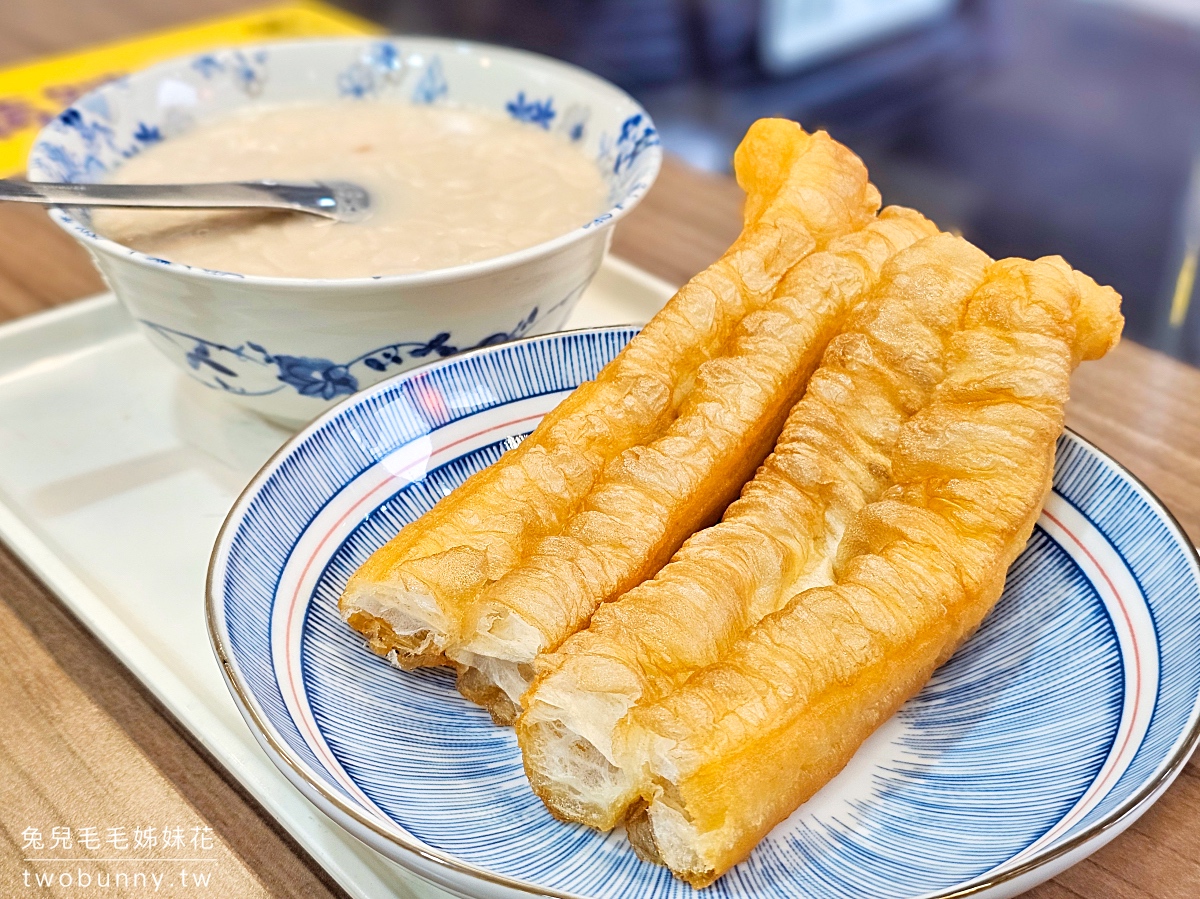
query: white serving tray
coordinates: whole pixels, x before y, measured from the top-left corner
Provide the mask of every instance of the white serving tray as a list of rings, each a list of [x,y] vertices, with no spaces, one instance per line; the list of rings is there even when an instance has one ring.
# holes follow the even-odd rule
[[[0,537],[351,896],[441,897],[447,894],[418,880],[344,832],[302,797],[259,749],[228,694],[209,643],[204,617],[204,582],[210,551],[225,515],[244,485],[290,433],[233,406],[175,370],[143,337],[110,293],[0,326]],[[626,262],[609,257],[567,324],[572,328],[645,322],[673,292],[673,287]]]

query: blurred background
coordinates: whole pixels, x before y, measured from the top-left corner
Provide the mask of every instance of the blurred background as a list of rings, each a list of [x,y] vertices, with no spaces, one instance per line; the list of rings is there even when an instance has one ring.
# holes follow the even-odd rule
[[[763,115],[782,115],[831,132],[863,156],[887,202],[914,205],[947,229],[957,229],[995,256],[1056,253],[1124,294],[1128,338],[1200,364],[1200,306],[1196,278],[1200,244],[1200,0],[332,0],[336,4],[396,32],[471,38],[527,48],[577,63],[624,87],[650,109],[669,153],[705,170],[728,173],[732,151],[751,121]],[[0,55],[3,66],[126,35],[131,20],[147,31],[263,6],[272,0],[0,0],[5,3]],[[0,98],[0,136],[34,123],[26,106]],[[92,280],[55,287],[63,297],[100,289],[89,268],[75,267]],[[26,263],[16,246],[7,252],[0,222],[0,254],[13,272]],[[710,218],[731,219],[725,208],[711,210]],[[12,223],[30,221],[9,210]],[[69,85],[75,96],[89,84]]]
[[[733,149],[751,120],[776,114],[828,130],[863,156],[887,202],[915,205],[945,228],[956,228],[995,256],[1057,253],[1125,295],[1128,337],[1200,363],[1200,314],[1192,307],[1200,232],[1200,0],[453,0],[338,0],[338,4],[398,31],[473,38],[524,47],[577,63],[623,86],[644,104],[659,124],[665,149],[704,169],[728,172]]]

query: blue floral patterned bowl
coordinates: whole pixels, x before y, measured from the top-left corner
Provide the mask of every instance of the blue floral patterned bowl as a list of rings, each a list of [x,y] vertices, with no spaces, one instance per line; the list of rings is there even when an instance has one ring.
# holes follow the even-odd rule
[[[115,81],[87,94],[42,130],[30,155],[31,179],[76,182],[98,181],[128,158],[199,123],[248,105],[309,101],[451,103],[499,111],[537,127],[560,133],[596,161],[608,186],[610,209],[572,231],[537,246],[482,262],[418,274],[331,280],[263,277],[203,269],[148,256],[95,234],[85,210],[52,209],[51,216],[89,250],[111,286],[154,344],[192,378],[269,417],[292,424],[307,421],[337,399],[406,368],[463,350],[560,328],[598,268],[610,242],[612,225],[637,204],[657,175],[662,158],[657,133],[646,112],[624,92],[578,68],[524,52],[471,43],[402,37],[283,42],[177,59]]]
[[[495,460],[577,384],[594,376],[634,333],[623,328],[542,336],[440,362],[365,390],[302,431],[263,468],[233,507],[214,550],[207,589],[210,632],[231,691],[263,748],[306,797],[362,840],[416,873],[463,896],[508,899],[533,896],[660,899],[955,899],[1014,896],[1100,847],[1144,812],[1182,769],[1200,737],[1200,570],[1188,538],[1152,494],[1100,450],[1068,432],[1059,443],[1054,485],[1037,529],[1009,573],[1004,596],[979,631],[898,714],[871,737],[839,777],[770,833],[749,858],[701,894],[635,857],[622,833],[604,834],[554,820],[528,787],[514,735],[458,695],[446,670],[399,671],[369,652],[339,616],[335,602],[348,577],[371,552],[472,473]]]

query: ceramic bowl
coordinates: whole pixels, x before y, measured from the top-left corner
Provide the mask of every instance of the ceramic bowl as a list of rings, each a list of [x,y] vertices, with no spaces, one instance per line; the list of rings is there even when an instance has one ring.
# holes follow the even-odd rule
[[[599,329],[542,336],[433,363],[353,396],[300,433],[261,470],[232,509],[213,552],[208,589],[209,630],[231,692],[265,752],[316,806],[380,853],[457,895],[482,899],[626,899],[1005,899],[1032,887],[1105,844],[1146,810],[1184,767],[1200,736],[1200,570],[1188,537],[1154,496],[1103,452],[1068,431],[1059,442],[1052,490],[1033,536],[1010,570],[1003,597],[980,629],[929,682],[863,745],[842,773],[766,837],[748,859],[700,893],[636,857],[621,831],[605,834],[554,820],[528,786],[514,734],[460,696],[448,669],[397,670],[369,651],[338,614],[337,599],[351,573],[376,549],[473,473],[494,462],[583,380],[593,378],[635,332],[627,329]]]
[[[127,159],[202,122],[249,105],[323,101],[452,104],[494,110],[562,135],[595,160],[607,182],[609,209],[574,230],[536,246],[485,261],[423,273],[333,280],[264,277],[198,268],[143,254],[94,233],[86,210],[54,208],[50,216],[88,249],[110,286],[153,343],[189,376],[269,418],[295,425],[308,420],[341,397],[412,366],[461,351],[560,328],[599,266],[611,237],[611,226],[638,203],[657,175],[662,158],[657,133],[647,113],[625,93],[583,70],[536,55],[487,45],[432,39],[399,37],[284,42],[180,58],[114,81],[84,96],[42,130],[29,157],[29,177],[34,181],[97,182]]]

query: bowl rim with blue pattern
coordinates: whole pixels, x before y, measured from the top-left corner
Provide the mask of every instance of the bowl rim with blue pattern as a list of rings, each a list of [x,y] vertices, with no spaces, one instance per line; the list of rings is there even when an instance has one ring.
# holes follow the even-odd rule
[[[596,328],[549,334],[458,355],[398,375],[352,397],[322,415],[280,448],[242,492],[221,529],[210,563],[206,593],[206,614],[211,640],[228,687],[258,742],[293,784],[318,807],[363,842],[427,880],[464,895],[491,897],[528,895],[577,899],[589,894],[539,884],[483,867],[417,839],[396,828],[388,829],[309,771],[269,718],[239,666],[239,650],[230,639],[225,603],[238,601],[225,590],[231,554],[251,508],[267,484],[302,453],[322,454],[337,443],[336,428],[349,422],[366,422],[390,400],[421,398],[421,383],[445,384],[479,378],[485,366],[499,358],[516,370],[539,363],[571,369],[576,382],[589,377],[636,332],[636,328]],[[1099,848],[1126,828],[1154,802],[1178,775],[1200,742],[1200,682],[1184,682],[1177,705],[1186,712],[1168,731],[1163,757],[1150,770],[1109,809],[1090,808],[1097,816],[1077,832],[1045,845],[1011,865],[1006,862],[983,875],[918,895],[925,899],[964,899],[969,896],[1010,896],[1038,884]],[[1200,596],[1200,556],[1175,517],[1139,479],[1093,444],[1068,429],[1060,442],[1060,460],[1067,455],[1086,461],[1082,483],[1098,469],[1127,491],[1148,522],[1169,539],[1162,545],[1189,597]],[[1167,672],[1161,660],[1163,628],[1185,626],[1158,620],[1143,593],[1147,617],[1155,637],[1154,657],[1160,668],[1151,716],[1157,713]],[[590,371],[581,371],[572,349],[589,341],[604,348],[586,350],[600,355]],[[1186,622],[1190,636],[1200,636],[1200,603],[1192,602]],[[485,404],[442,422],[452,424],[493,408]],[[513,388],[515,396],[536,397],[538,387],[525,384]],[[377,462],[407,443],[375,449]],[[427,435],[442,426],[426,416]],[[330,504],[345,485],[341,483],[323,503]],[[1145,730],[1134,753],[1148,742]],[[443,405],[436,404],[439,414],[451,415]],[[1123,774],[1117,775],[1110,790],[1114,791]]]
[[[636,206],[657,178],[662,162],[661,142],[650,114],[623,89],[578,66],[533,52],[479,42],[444,38],[397,35],[290,39],[190,54],[168,59],[100,85],[77,99],[37,133],[28,158],[28,177],[33,181],[90,181],[163,138],[162,123],[141,123],[128,136],[127,145],[115,146],[116,137],[104,134],[96,173],[63,169],[63,148],[88,129],[109,127],[95,110],[121,107],[122,94],[138,83],[159,84],[220,67],[246,66],[251,78],[256,60],[280,54],[325,54],[353,51],[361,58],[348,60],[351,66],[373,66],[386,72],[394,59],[451,60],[450,66],[468,59],[485,67],[498,60],[527,72],[532,84],[547,85],[555,82],[621,112],[617,135],[582,135],[589,145],[597,136],[611,144],[613,172],[601,171],[610,185],[609,205],[589,222],[533,246],[470,263],[406,274],[334,278],[308,278],[253,275],[212,270],[151,256],[96,233],[88,224],[65,207],[49,207],[52,220],[94,252],[117,256],[149,269],[167,269],[189,279],[234,278],[246,286],[321,287],[329,285],[426,286],[486,275],[550,255],[615,224]],[[546,119],[569,111],[553,109],[553,95],[542,101],[522,90],[506,106],[510,116],[550,127]],[[445,92],[443,72],[442,93],[425,102],[438,103]],[[351,102],[364,99],[364,94],[350,91]]]

